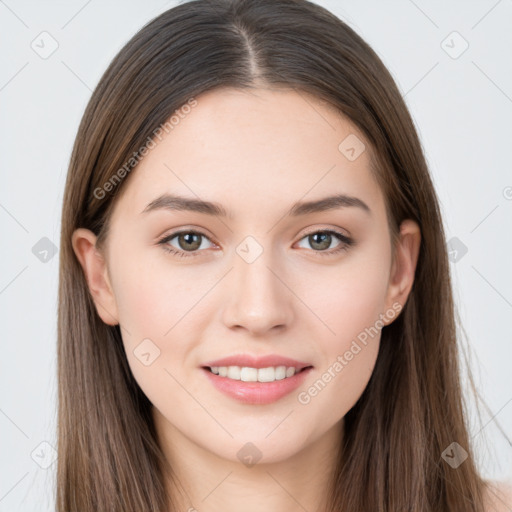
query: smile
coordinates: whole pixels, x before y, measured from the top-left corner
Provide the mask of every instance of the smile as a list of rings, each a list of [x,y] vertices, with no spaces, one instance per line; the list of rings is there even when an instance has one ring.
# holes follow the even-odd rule
[[[295,391],[304,381],[307,375],[314,369],[311,365],[298,370],[294,367],[281,366],[260,368],[232,366],[214,367],[201,367],[204,374],[213,387],[228,397],[242,403],[252,405],[262,405],[276,402]],[[221,372],[227,374],[221,377]],[[214,373],[214,369],[219,373]]]
[[[299,370],[294,367],[289,367],[283,366],[259,368],[234,366],[214,366],[209,368],[212,373],[229,379],[247,382],[273,382],[277,380],[281,380],[292,377],[301,370]]]

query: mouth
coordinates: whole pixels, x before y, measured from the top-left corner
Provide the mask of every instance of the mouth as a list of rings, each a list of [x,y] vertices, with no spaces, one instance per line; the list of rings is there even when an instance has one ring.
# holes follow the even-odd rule
[[[278,354],[269,354],[262,356],[247,354],[236,354],[219,359],[205,362],[200,368],[211,385],[226,396],[244,404],[257,405],[268,404],[276,402],[290,394],[300,386],[313,369],[313,365]]]
[[[202,368],[215,375],[236,381],[267,383],[289,379],[300,373],[308,370],[313,367],[311,365],[303,366],[289,366],[283,365],[258,368],[247,366],[235,366],[203,366]]]
[[[308,374],[314,369],[312,365],[281,356],[271,355],[258,358],[246,355],[238,355],[209,362],[205,365],[201,366],[201,370],[211,385],[225,396],[238,402],[249,405],[262,405],[274,403],[292,394],[297,388],[303,384]]]

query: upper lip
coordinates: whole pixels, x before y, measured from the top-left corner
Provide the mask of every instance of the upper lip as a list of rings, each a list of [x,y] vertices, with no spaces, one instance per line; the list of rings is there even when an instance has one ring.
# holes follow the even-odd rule
[[[263,356],[254,356],[247,354],[235,354],[237,355],[230,356],[205,363],[203,366],[208,367],[222,367],[233,366],[259,368],[283,366],[290,367],[295,367],[297,371],[313,365],[276,354],[271,354]]]

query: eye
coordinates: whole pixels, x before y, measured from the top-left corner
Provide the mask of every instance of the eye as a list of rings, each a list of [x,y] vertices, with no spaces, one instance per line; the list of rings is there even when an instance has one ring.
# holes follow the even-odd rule
[[[158,241],[158,244],[162,245],[163,249],[167,252],[174,254],[180,257],[184,257],[195,256],[198,249],[205,249],[203,241],[210,239],[205,235],[197,231],[190,230],[186,231],[182,231],[169,235]],[[168,244],[175,239],[177,239],[178,248]]]
[[[310,233],[300,240],[307,240],[315,252],[319,253],[323,256],[331,256],[347,249],[355,242],[352,239],[334,230],[321,230]],[[333,241],[334,240],[338,240],[338,245],[333,250],[327,250]]]
[[[200,249],[206,249],[203,242],[207,240],[214,245],[208,237],[200,232],[192,230],[183,230],[166,236],[157,242],[165,251],[180,257],[196,256]],[[299,241],[306,240],[310,243],[313,251],[319,253],[323,256],[331,256],[348,249],[355,242],[343,234],[333,230],[320,230],[308,234]],[[327,250],[333,241],[338,241],[338,245],[333,249]],[[170,244],[175,239],[178,246]]]

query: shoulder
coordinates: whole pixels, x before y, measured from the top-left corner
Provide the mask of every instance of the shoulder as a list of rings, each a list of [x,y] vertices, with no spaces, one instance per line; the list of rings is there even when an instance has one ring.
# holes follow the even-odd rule
[[[486,485],[486,490],[484,498],[485,508],[485,512],[512,512],[512,481],[485,481]]]

